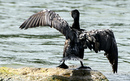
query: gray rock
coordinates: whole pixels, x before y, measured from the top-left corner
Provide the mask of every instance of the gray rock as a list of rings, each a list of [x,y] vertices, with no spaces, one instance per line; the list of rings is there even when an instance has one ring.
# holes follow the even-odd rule
[[[1,67],[0,70],[0,81],[108,81],[108,79],[100,72],[95,70],[87,69],[69,69],[53,68],[30,68],[28,67],[16,69],[4,67]]]

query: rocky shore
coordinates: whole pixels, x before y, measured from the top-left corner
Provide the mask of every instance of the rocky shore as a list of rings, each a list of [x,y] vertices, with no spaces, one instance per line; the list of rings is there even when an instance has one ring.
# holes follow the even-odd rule
[[[87,69],[69,69],[53,68],[33,68],[27,67],[15,69],[13,68],[4,67],[0,67],[0,81],[108,81],[108,79],[100,72],[95,70]]]

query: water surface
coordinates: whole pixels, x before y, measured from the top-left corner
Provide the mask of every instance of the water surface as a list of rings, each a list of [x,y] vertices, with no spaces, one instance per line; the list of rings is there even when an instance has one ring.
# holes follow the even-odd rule
[[[50,9],[56,12],[57,13],[71,25],[73,21],[70,15],[70,11],[74,9],[78,9],[81,13],[80,17],[80,21],[81,27],[89,31],[89,30],[96,29],[110,29],[114,32],[118,46],[119,52],[119,64],[118,73],[113,75],[111,66],[109,63],[107,59],[103,54],[103,52],[101,52],[97,54],[92,51],[88,50],[88,49],[85,51],[84,64],[91,67],[93,69],[101,71],[110,81],[130,81],[130,35],[129,37],[130,31],[130,0],[108,0],[110,1],[102,0],[67,0],[63,1],[59,0],[5,0],[0,0],[0,66],[3,67],[11,67],[15,68],[26,67],[55,67],[60,64],[59,60],[61,60],[64,46],[65,37],[55,29],[47,27],[44,27],[34,28],[26,30],[20,30],[19,27],[24,21],[26,19],[31,15],[44,9]],[[68,66],[69,65],[79,65],[81,64],[77,61],[67,61]]]

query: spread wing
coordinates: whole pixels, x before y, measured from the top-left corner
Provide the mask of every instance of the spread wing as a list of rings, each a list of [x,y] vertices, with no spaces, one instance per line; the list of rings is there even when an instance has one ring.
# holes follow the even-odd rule
[[[88,31],[84,31],[79,35],[79,39],[83,42],[84,47],[88,47],[91,51],[92,48],[97,54],[100,50],[104,50],[105,54],[112,66],[114,74],[116,71],[117,73],[118,63],[118,50],[114,35],[112,31],[108,29],[106,30],[96,30]]]
[[[48,26],[53,27],[59,31],[64,35],[67,36],[71,29],[70,28],[67,22],[60,17],[59,15],[54,12],[50,10],[44,10],[42,11],[41,11],[29,17],[20,27],[21,29],[25,29],[41,26]]]

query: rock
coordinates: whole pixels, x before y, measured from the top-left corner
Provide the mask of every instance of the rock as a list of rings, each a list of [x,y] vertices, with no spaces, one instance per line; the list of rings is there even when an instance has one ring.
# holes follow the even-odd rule
[[[0,69],[0,81],[108,81],[108,79],[100,72],[95,70],[87,69],[69,69],[53,68],[32,68],[28,67],[15,69],[12,68],[2,67]]]

